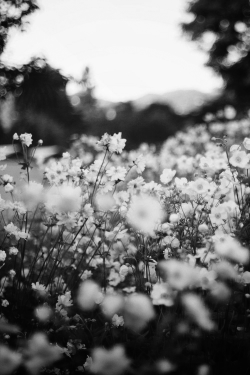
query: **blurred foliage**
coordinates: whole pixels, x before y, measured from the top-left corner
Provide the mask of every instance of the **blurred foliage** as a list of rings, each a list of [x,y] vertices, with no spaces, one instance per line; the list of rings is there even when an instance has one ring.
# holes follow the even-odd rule
[[[32,14],[35,10],[39,9],[36,0],[1,0],[0,3],[0,55],[2,54],[7,42],[9,32],[12,27],[17,27],[23,30],[26,23],[26,16]]]
[[[186,123],[186,117],[176,114],[170,106],[158,103],[155,103],[142,110],[136,110],[134,107],[132,102],[118,103],[103,108],[99,106],[98,101],[91,106],[86,103],[86,94],[79,95],[80,102],[77,106],[81,112],[85,123],[86,123],[86,134],[93,135],[100,137],[105,132],[110,134],[122,132],[123,137],[127,139],[126,148],[131,149],[138,147],[141,143],[146,142],[152,144],[160,145],[165,140],[179,130],[183,128]]]
[[[243,115],[250,109],[250,6],[249,0],[219,0],[215,1],[207,0],[193,0],[189,3],[188,12],[194,20],[182,24],[183,30],[192,40],[198,42],[199,46],[208,52],[208,60],[206,65],[211,68],[224,79],[224,86],[220,96],[200,111],[203,115],[207,112],[215,112],[227,105],[233,105],[239,116]]]

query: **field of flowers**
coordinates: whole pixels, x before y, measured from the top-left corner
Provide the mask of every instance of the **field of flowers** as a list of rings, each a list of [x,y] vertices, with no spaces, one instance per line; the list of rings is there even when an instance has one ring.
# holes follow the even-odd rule
[[[220,374],[247,374],[250,369],[250,210],[250,120],[238,122],[220,123],[188,129],[167,140],[159,151],[153,146],[142,144],[138,150],[125,152],[126,141],[121,133],[112,135],[104,134],[100,140],[86,136],[76,137],[69,151],[62,154],[61,160],[50,160],[43,168],[43,181],[37,182],[30,178],[37,148],[43,144],[41,140],[32,141],[32,134],[13,134],[14,151],[21,144],[22,158],[17,152],[17,161],[20,165],[20,181],[16,182],[8,172],[5,149],[0,149],[1,184],[8,198],[0,200],[0,338],[0,374],[47,374],[66,375],[88,373],[104,375],[141,374],[192,374],[197,375]]]

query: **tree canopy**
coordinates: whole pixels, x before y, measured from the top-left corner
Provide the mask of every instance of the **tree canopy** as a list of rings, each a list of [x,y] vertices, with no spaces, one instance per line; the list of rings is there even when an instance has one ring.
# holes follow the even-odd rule
[[[230,104],[234,106],[237,111],[244,114],[250,107],[250,5],[249,0],[218,0],[214,1],[208,0],[194,0],[189,3],[188,12],[193,18],[192,21],[183,23],[182,27],[184,31],[193,41],[197,41],[201,47],[208,52],[208,60],[206,65],[210,67],[224,79],[224,85],[222,95],[224,99],[221,101],[222,105]]]

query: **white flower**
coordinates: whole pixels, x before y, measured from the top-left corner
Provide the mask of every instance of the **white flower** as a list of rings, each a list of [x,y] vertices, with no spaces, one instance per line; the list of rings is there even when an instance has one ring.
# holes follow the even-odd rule
[[[98,373],[101,375],[120,375],[125,372],[131,362],[126,356],[124,348],[120,345],[115,345],[112,349],[108,350],[103,348],[95,348],[92,352],[92,363],[90,366],[90,371],[94,373]]]
[[[146,164],[145,163],[144,158],[143,160],[143,155],[139,155],[134,162],[133,162],[136,167],[136,169],[137,173],[141,174],[145,169]]]
[[[234,167],[245,168],[249,161],[249,159],[247,153],[244,151],[235,151],[229,160],[229,161]]]
[[[2,250],[0,250],[0,261],[4,262],[6,258],[6,252]]]
[[[82,201],[81,192],[81,188],[68,185],[63,185],[57,187],[55,186],[48,190],[45,197],[45,204],[48,210],[55,212],[61,213],[65,212],[79,212],[81,208]]]
[[[228,216],[224,206],[220,205],[216,207],[213,207],[209,216],[212,223],[213,224],[219,225],[224,224],[227,219],[227,215]]]
[[[153,285],[153,288],[151,294],[152,301],[154,305],[160,305],[171,306],[173,305],[173,301],[171,297],[168,285],[165,283],[157,283]]]
[[[144,232],[151,235],[153,234],[156,224],[160,222],[163,216],[162,207],[157,199],[149,195],[143,194],[144,195],[134,196],[132,199],[127,213],[127,217],[128,223],[136,229]]]
[[[2,301],[2,305],[3,307],[7,307],[9,304],[8,299],[7,301],[6,299]]]
[[[244,147],[248,150],[250,150],[250,138],[248,138],[246,137],[243,142]]]
[[[34,283],[32,283],[32,289],[37,291],[40,292],[44,292],[46,291],[46,287],[42,284],[41,284],[38,282]]]
[[[121,132],[112,136],[111,136],[107,133],[106,133],[102,136],[101,140],[97,142],[97,144],[105,148],[106,150],[106,148],[111,152],[121,153],[124,147],[125,147],[126,139],[123,139],[121,138],[122,134]]]
[[[19,137],[17,133],[16,132],[13,136],[13,140],[19,140]]]
[[[106,171],[107,176],[109,176],[111,180],[112,181],[116,181],[121,180],[119,181],[124,181],[127,172],[126,168],[118,166],[119,167],[116,167],[112,166],[111,168]]]
[[[116,313],[112,318],[112,324],[117,327],[125,325],[124,324],[124,320],[122,316],[118,316]]]
[[[141,331],[145,327],[147,323],[155,317],[155,312],[152,305],[151,301],[146,295],[142,294],[133,294],[128,297],[125,304],[124,311],[124,317],[125,325],[129,328],[135,331]]]
[[[12,185],[9,183],[7,183],[4,187],[5,192],[8,193],[13,191],[14,189],[13,185]]]
[[[98,284],[91,280],[86,280],[81,284],[78,292],[77,299],[78,304],[82,310],[86,311],[94,309],[94,308],[99,301],[102,295],[101,290]]]
[[[167,184],[172,180],[176,173],[176,171],[171,169],[164,169],[161,175],[160,176],[160,181],[165,184]]]
[[[188,293],[183,295],[181,299],[182,301],[183,306],[184,306],[187,313],[197,324],[199,326],[203,329],[209,331],[214,329],[215,328],[215,324],[211,320],[209,311],[205,306],[202,301],[201,298],[196,295],[192,293]]]
[[[32,139],[32,134],[26,133],[20,135],[20,139],[28,148],[31,145],[33,140]]]
[[[194,190],[197,194],[207,194],[210,186],[208,181],[202,178],[199,178],[194,181],[191,181],[189,185],[190,189]]]
[[[19,250],[15,247],[10,247],[9,252],[10,255],[17,255],[18,251]]]

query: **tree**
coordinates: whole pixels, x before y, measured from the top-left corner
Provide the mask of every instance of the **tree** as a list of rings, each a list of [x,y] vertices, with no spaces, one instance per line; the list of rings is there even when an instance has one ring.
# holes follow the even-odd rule
[[[201,47],[208,51],[208,60],[206,65],[212,69],[224,79],[224,86],[221,95],[219,99],[222,107],[226,105],[233,105],[239,115],[243,115],[250,109],[250,4],[249,0],[192,0],[189,4],[187,12],[193,16],[193,20],[182,24],[183,31],[194,41],[197,41]],[[218,108],[212,102],[210,108]]]

